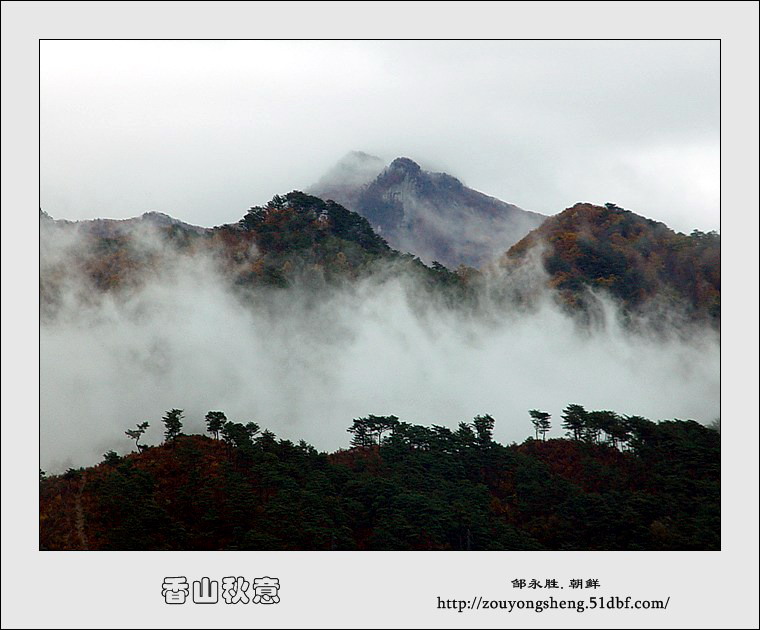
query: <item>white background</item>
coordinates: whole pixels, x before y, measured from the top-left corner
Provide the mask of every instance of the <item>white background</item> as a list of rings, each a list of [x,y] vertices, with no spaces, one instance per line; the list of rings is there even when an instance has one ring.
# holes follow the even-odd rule
[[[3,2],[2,13],[2,627],[497,627],[758,627],[758,553],[758,3],[286,3],[71,3]],[[552,552],[392,553],[172,552],[59,553],[38,551],[37,492],[38,395],[37,124],[38,38],[161,37],[318,38],[722,38],[722,141],[723,337],[722,372],[723,468],[722,552],[689,553]],[[486,611],[463,613],[436,609],[437,597],[513,599],[535,593],[511,589],[512,578],[598,578],[603,586],[594,595],[671,599],[668,611],[521,612]],[[279,577],[282,602],[275,606],[169,606],[163,603],[159,586],[166,575],[220,578],[231,575]],[[579,594],[565,589],[563,597]]]

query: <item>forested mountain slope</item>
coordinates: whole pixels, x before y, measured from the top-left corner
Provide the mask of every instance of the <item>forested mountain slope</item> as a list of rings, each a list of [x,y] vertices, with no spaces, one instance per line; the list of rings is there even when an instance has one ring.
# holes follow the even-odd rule
[[[685,311],[690,318],[719,324],[720,317],[720,236],[715,232],[705,233],[695,230],[689,236],[675,232],[665,225],[610,204],[603,206],[579,203],[550,218],[510,249],[501,261],[502,266],[513,267],[524,263],[532,251],[538,250],[551,287],[557,289],[568,304],[583,304],[585,291],[589,288],[609,293],[631,310],[646,306]]]

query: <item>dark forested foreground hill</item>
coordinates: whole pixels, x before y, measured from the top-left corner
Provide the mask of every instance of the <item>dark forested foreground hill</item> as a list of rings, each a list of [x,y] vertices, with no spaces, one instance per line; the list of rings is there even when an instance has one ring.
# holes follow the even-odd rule
[[[351,449],[322,454],[306,443],[281,440],[256,425],[228,422],[222,412],[209,412],[206,419],[212,437],[182,434],[181,410],[166,412],[166,442],[123,457],[109,451],[101,464],[52,477],[40,476],[40,546],[47,550],[583,550],[716,550],[720,548],[720,437],[718,431],[688,420],[653,423],[637,416],[620,417],[611,412],[589,412],[573,404],[563,414],[568,439],[536,440],[504,446],[492,440],[493,418],[481,415],[455,429],[409,425],[392,416],[370,416],[353,421]],[[543,434],[540,411],[534,417],[537,436]],[[126,434],[139,445],[140,426]]]

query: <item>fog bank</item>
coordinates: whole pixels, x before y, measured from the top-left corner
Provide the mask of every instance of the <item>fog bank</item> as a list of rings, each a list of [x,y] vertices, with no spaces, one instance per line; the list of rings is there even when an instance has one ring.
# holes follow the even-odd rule
[[[348,447],[351,419],[369,414],[394,414],[409,422],[453,426],[483,412],[496,418],[495,438],[503,442],[520,441],[533,433],[527,410],[537,408],[551,412],[554,426],[548,437],[562,436],[560,412],[568,403],[661,419],[690,418],[707,423],[719,415],[719,342],[716,333],[706,330],[689,338],[655,339],[623,330],[616,322],[614,307],[606,303],[606,325],[590,332],[579,327],[546,295],[530,313],[490,307],[475,315],[435,308],[421,308],[414,282],[404,277],[363,281],[349,289],[326,292],[317,300],[300,288],[256,291],[249,305],[230,292],[210,261],[194,258],[152,278],[138,291],[96,297],[85,307],[80,299],[65,299],[58,316],[41,327],[41,467],[49,473],[98,462],[108,448],[124,454],[133,447],[123,431],[146,419],[151,425],[144,442],[157,445],[162,439],[161,415],[174,406],[185,410],[185,431],[202,432],[207,410],[223,410],[232,421],[255,421],[284,439],[303,439],[324,451]],[[67,291],[73,295],[82,288],[70,286]]]

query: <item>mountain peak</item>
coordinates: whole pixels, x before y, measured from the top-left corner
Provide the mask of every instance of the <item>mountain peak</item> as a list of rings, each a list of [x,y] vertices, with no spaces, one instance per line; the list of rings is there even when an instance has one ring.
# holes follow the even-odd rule
[[[495,258],[541,223],[545,217],[468,188],[457,178],[446,173],[426,171],[416,161],[401,155],[384,167],[381,159],[356,151],[347,155],[309,191],[324,199],[331,199],[366,218],[377,232],[395,249],[415,254],[428,264],[435,260],[453,269],[461,264],[479,267]]]
[[[398,157],[391,162],[388,169],[396,170],[400,170],[406,173],[414,175],[421,172],[421,166],[409,158],[405,157]]]

